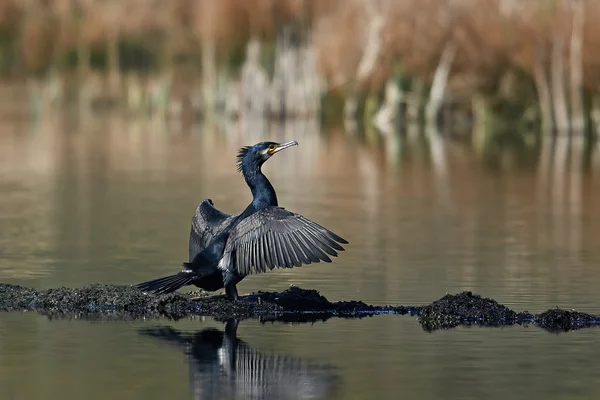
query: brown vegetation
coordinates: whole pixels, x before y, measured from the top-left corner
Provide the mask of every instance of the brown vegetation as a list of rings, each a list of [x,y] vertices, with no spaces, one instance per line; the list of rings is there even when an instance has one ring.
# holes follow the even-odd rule
[[[26,71],[35,75],[45,71],[62,55],[70,51],[76,52],[80,70],[85,71],[90,63],[89,48],[103,48],[106,55],[106,68],[119,74],[119,41],[133,38],[159,56],[161,68],[170,68],[176,56],[202,54],[205,79],[216,79],[211,64],[218,70],[230,53],[244,47],[251,37],[268,44],[277,40],[284,25],[294,25],[309,41],[317,56],[318,70],[327,83],[328,90],[340,93],[382,94],[390,78],[401,79],[404,90],[421,97],[424,86],[431,116],[436,116],[443,100],[454,99],[473,104],[476,117],[484,119],[491,114],[538,121],[547,129],[581,131],[600,102],[598,95],[600,58],[595,50],[600,42],[600,31],[594,21],[600,21],[600,3],[592,0],[354,0],[173,0],[166,2],[147,0],[109,0],[97,1],[75,0],[0,0],[0,26],[2,30],[14,33]]]

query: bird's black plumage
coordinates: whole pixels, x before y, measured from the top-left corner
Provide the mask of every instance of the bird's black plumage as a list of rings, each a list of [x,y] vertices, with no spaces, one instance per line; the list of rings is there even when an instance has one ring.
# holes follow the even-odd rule
[[[229,223],[235,218],[235,216],[224,213],[214,207],[214,202],[210,199],[204,199],[198,206],[192,218],[189,240],[189,262],[191,262],[198,253],[207,246],[212,240],[215,237],[226,228]]]
[[[273,187],[261,170],[262,164],[277,152],[297,144],[293,141],[287,143],[263,142],[240,149],[237,158],[237,167],[242,173],[253,195],[253,200],[240,215],[230,215],[222,212],[215,208],[211,199],[205,199],[199,204],[192,219],[189,242],[189,261],[183,264],[184,269],[177,274],[145,282],[137,285],[141,289],[159,294],[172,292],[184,286],[192,284],[205,290],[214,291],[225,287],[229,299],[238,299],[236,284],[249,274],[266,272],[275,268],[290,268],[323,261],[328,262],[344,249],[340,244],[349,243],[333,232],[299,214],[294,213],[278,206],[277,196]]]

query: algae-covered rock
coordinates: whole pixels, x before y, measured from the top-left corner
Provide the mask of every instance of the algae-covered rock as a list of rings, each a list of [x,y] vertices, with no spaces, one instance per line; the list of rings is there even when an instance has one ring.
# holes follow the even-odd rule
[[[417,315],[424,330],[429,332],[439,329],[448,329],[463,325],[496,326],[525,325],[530,323],[553,332],[570,330],[600,325],[600,317],[572,310],[553,309],[537,315],[526,312],[516,312],[492,299],[482,297],[471,292],[448,294],[428,305],[422,306],[373,306],[357,300],[332,302],[315,290],[307,290],[293,286],[281,292],[260,292],[241,297],[239,301],[230,301],[225,296],[212,294],[202,291],[156,295],[145,293],[133,286],[92,284],[79,288],[67,288],[63,287],[38,291],[31,288],[0,283],[0,311],[19,311],[34,310],[51,318],[75,318],[121,320],[141,318],[165,318],[177,319],[198,316],[210,316],[218,320],[256,318],[265,321],[303,322],[325,320],[333,317],[358,318],[381,314],[404,314]]]
[[[555,332],[560,331],[564,332],[591,326],[600,325],[600,317],[574,310],[565,310],[556,308],[548,310],[540,314],[535,317],[535,323],[547,330]]]
[[[491,299],[485,298],[468,291],[453,295],[448,294],[436,301],[423,307],[418,319],[425,329],[429,331],[442,328],[451,328],[460,325],[470,325],[475,324],[489,326],[511,325],[516,323],[517,313],[505,306]]]

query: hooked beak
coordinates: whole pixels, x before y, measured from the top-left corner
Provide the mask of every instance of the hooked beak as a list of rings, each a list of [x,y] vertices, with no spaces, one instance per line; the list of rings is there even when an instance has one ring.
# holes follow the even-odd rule
[[[297,146],[298,144],[298,142],[294,140],[292,141],[278,145],[273,151],[273,154],[290,147],[293,146]]]

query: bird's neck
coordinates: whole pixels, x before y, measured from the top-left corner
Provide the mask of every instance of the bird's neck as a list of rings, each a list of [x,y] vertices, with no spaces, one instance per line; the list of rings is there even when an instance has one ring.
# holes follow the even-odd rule
[[[252,205],[257,209],[258,209],[270,206],[277,206],[278,204],[276,193],[273,187],[265,175],[261,171],[260,167],[255,167],[244,172],[244,176],[247,183],[251,190],[253,197]]]

